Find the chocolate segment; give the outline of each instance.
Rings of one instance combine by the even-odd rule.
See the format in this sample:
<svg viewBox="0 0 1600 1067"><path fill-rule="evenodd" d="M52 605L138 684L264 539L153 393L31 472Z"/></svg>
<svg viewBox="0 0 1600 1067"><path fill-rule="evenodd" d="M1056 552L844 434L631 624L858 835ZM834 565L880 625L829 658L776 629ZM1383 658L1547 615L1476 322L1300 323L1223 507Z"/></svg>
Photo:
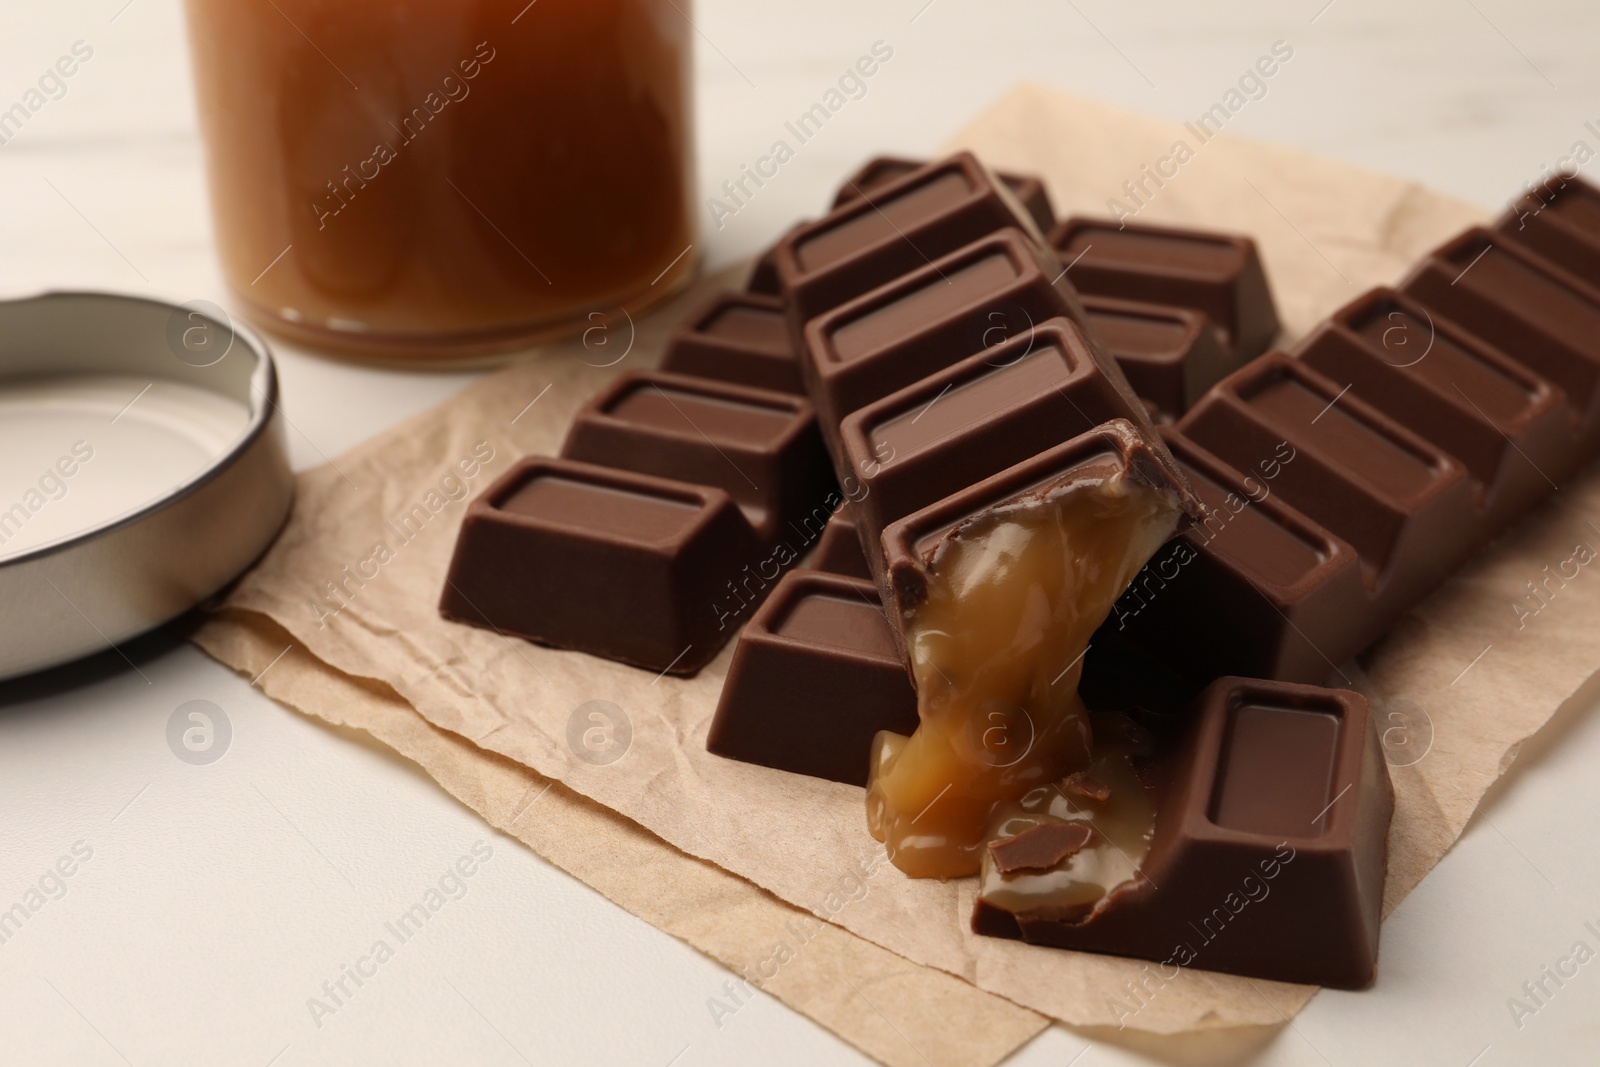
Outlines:
<svg viewBox="0 0 1600 1067"><path fill-rule="evenodd" d="M1055 227L1049 241L1069 267L1072 282L1082 293L1188 307L1205 313L1222 332L1227 345L1240 364L1269 348L1280 326L1256 245L1249 238L1205 231L1073 217Z"/></svg>
<svg viewBox="0 0 1600 1067"><path fill-rule="evenodd" d="M1075 853L1054 869L1055 879L1034 870L1011 875L987 865L973 919L974 931L1050 946L1122 955L1283 981L1361 989L1374 979L1393 792L1365 699L1352 692L1224 677L1211 686L1190 710L1192 730L1166 769L1150 847L1137 875L1101 899L1086 917L1055 902L1074 881Z"/></svg>
<svg viewBox="0 0 1600 1067"><path fill-rule="evenodd" d="M1136 395L1151 402L1160 416L1169 421L1183 416L1205 391L1240 365L1236 354L1225 348L1220 336L1204 313L1188 308L1085 294L1081 299L1089 324L1126 376Z"/></svg>
<svg viewBox="0 0 1600 1067"><path fill-rule="evenodd" d="M1497 232L1592 285L1600 283L1600 189L1583 180L1558 178L1516 201L1494 227Z"/></svg>
<svg viewBox="0 0 1600 1067"><path fill-rule="evenodd" d="M1139 407L1124 383L1107 374L1075 323L1056 317L1023 334L964 360L852 413L839 429L844 460L867 488L857 508L859 520L868 530L882 531L890 523L1114 418L1134 416Z"/></svg>
<svg viewBox="0 0 1600 1067"><path fill-rule="evenodd" d="M805 323L801 368L826 436L847 414L961 360L1060 316L1082 320L1082 312L1053 259L1018 230L1001 230Z"/></svg>
<svg viewBox="0 0 1600 1067"><path fill-rule="evenodd" d="M867 162L841 184L833 202L833 208L844 206L881 187L926 166L926 162L899 157L879 156ZM1042 181L1037 176L996 171L995 174L1027 212L1041 232L1048 232L1055 224L1054 212Z"/></svg>
<svg viewBox="0 0 1600 1067"><path fill-rule="evenodd" d="M804 395L804 388L783 305L780 298L748 294L722 294L672 332L659 369L667 372L696 376L759 388Z"/></svg>
<svg viewBox="0 0 1600 1067"><path fill-rule="evenodd" d="M762 543L770 543L790 522L812 511L833 489L831 469L808 401L793 395L660 372L634 372L620 377L582 408L575 417L562 450L565 457L724 489L738 502Z"/></svg>
<svg viewBox="0 0 1600 1067"><path fill-rule="evenodd" d="M707 750L728 758L855 785L867 784L871 741L878 731L908 732L917 726L916 701L875 587L862 580L811 570L798 570L787 573L741 634L707 739Z"/></svg>
<svg viewBox="0 0 1600 1067"><path fill-rule="evenodd" d="M1037 230L1011 197L970 153L961 153L890 182L873 195L839 209L790 233L775 247L775 258L779 276L796 325L1004 227L1018 227L1036 237Z"/></svg>
<svg viewBox="0 0 1600 1067"><path fill-rule="evenodd" d="M753 531L732 498L724 490L561 459L530 457L523 459L472 502L463 521L440 606L445 617L555 646L626 662L655 671L690 675L712 659L733 631L719 628L714 603L742 566L759 555Z"/></svg>

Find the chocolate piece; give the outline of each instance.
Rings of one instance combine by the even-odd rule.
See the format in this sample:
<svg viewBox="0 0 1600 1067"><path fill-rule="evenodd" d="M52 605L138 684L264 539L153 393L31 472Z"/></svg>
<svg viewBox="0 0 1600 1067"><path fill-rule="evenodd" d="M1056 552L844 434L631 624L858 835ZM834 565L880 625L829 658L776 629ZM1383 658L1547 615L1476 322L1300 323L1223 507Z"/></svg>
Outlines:
<svg viewBox="0 0 1600 1067"><path fill-rule="evenodd" d="M871 159L841 184L833 202L834 209L848 204L892 181L899 179L926 165L925 161L910 160L902 157L880 156ZM996 171L996 175L1027 212L1041 232L1048 232L1055 224L1054 212L1042 181L1037 176Z"/></svg>
<svg viewBox="0 0 1600 1067"><path fill-rule="evenodd" d="M1015 229L995 232L806 323L800 364L826 437L831 435L844 416L903 387L1059 316L1082 321L1083 315L1053 258Z"/></svg>
<svg viewBox="0 0 1600 1067"><path fill-rule="evenodd" d="M1268 349L1279 330L1279 321L1256 246L1249 238L1206 231L1074 217L1055 227L1049 240L1069 269L1072 284L1082 293L1194 308L1206 314L1222 333L1226 344L1239 362L1253 358Z"/></svg>
<svg viewBox="0 0 1600 1067"><path fill-rule="evenodd" d="M1037 237L1033 223L971 153L963 152L889 183L876 192L797 229L778 242L774 255L794 326L1004 227L1018 227Z"/></svg>
<svg viewBox="0 0 1600 1067"><path fill-rule="evenodd" d="M992 867L1004 875L1021 871L1051 869L1085 847L1095 836L1094 829L1082 823L1056 823L1034 826L1014 836L989 842L987 847Z"/></svg>
<svg viewBox="0 0 1600 1067"><path fill-rule="evenodd" d="M860 579L800 569L786 574L741 634L707 739L708 750L721 756L854 785L867 783L870 744L877 731L909 732L917 724L916 701L875 588Z"/></svg>
<svg viewBox="0 0 1600 1067"><path fill-rule="evenodd" d="M1272 492L1356 548L1374 584L1386 596L1409 603L1454 568L1476 542L1477 520L1471 483L1462 464L1338 384L1279 352L1261 357L1214 388L1178 426L1186 436L1234 467L1247 471L1274 457L1285 442L1297 457L1282 465Z"/></svg>
<svg viewBox="0 0 1600 1067"><path fill-rule="evenodd" d="M828 521L814 553L806 566L825 572L869 580L873 577L864 552L855 513L855 505L847 502L839 507Z"/></svg>
<svg viewBox="0 0 1600 1067"><path fill-rule="evenodd" d="M1136 395L1151 402L1159 415L1168 420L1180 418L1203 393L1242 363L1237 353L1225 348L1219 334L1204 313L1188 308L1085 294L1081 299L1090 327L1125 374Z"/></svg>
<svg viewBox="0 0 1600 1067"><path fill-rule="evenodd" d="M720 489L562 459L525 457L468 506L439 607L445 617L548 644L634 664L655 671L690 675L711 660L733 631L719 628L715 600L743 565L760 555L753 531L731 497Z"/></svg>
<svg viewBox="0 0 1600 1067"><path fill-rule="evenodd" d="M1356 989L1370 984L1375 973L1389 825L1394 797L1366 700L1353 692L1224 677L1207 689L1190 711L1194 726L1175 757L1158 806L1151 845L1136 878L1114 890L1085 918L1073 922L1053 915L1049 887L1010 880L992 868L985 871L973 920L974 931L1046 945L1135 957L1262 978ZM1076 857L1066 859L1061 877L1069 877Z"/></svg>
<svg viewBox="0 0 1600 1067"><path fill-rule="evenodd" d="M762 544L770 543L793 520L812 511L833 489L831 470L809 402L793 395L660 372L635 372L621 376L577 412L561 453L567 458L722 488L739 503Z"/></svg>
<svg viewBox="0 0 1600 1067"><path fill-rule="evenodd" d="M1412 271L1399 289L1431 312L1435 322L1447 319L1562 388L1580 416L1580 438L1587 454L1600 434L1600 311L1589 294L1553 272L1548 261L1525 250L1515 242L1481 228L1470 229L1439 248Z"/></svg>
<svg viewBox="0 0 1600 1067"><path fill-rule="evenodd" d="M1086 670L1086 696L1107 649L1132 643L1168 668L1205 682L1223 673L1315 683L1329 677L1343 661L1370 643L1387 623L1368 593L1360 559L1353 547L1287 504L1277 489L1283 472L1301 461L1296 449L1286 441L1267 452L1244 474L1172 428L1162 428L1162 436L1207 513L1184 530L1144 568L1114 606L1109 619L1095 637ZM1101 687L1091 704L1112 709L1124 690ZM1142 661L1119 675L1145 685L1152 672ZM1152 706L1167 707L1183 687L1175 677ZM1227 625L1216 625L1220 613L1226 614Z"/></svg>
<svg viewBox="0 0 1600 1067"><path fill-rule="evenodd" d="M859 476L866 490L857 506L858 519L870 534L911 513L1114 418L1138 419L1142 412L1123 381L1108 373L1070 319L1047 319L1028 334L1014 337L862 408L845 418L839 430L844 463Z"/></svg>
<svg viewBox="0 0 1600 1067"><path fill-rule="evenodd" d="M660 365L661 370L761 388L804 395L804 390L781 298L735 293L721 295L677 328L671 336Z"/></svg>
<svg viewBox="0 0 1600 1067"><path fill-rule="evenodd" d="M1515 201L1495 226L1495 230L1591 285L1600 284L1600 188L1579 179L1556 178Z"/></svg>

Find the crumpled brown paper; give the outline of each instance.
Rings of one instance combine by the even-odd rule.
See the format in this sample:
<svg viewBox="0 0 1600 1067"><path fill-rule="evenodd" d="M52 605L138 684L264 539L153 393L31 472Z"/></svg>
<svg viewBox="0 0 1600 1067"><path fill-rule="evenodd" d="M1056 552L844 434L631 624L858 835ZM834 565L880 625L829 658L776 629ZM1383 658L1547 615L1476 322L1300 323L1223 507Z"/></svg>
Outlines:
<svg viewBox="0 0 1600 1067"><path fill-rule="evenodd" d="M1059 1020L1166 1032L1278 1022L1302 1007L1315 990L1193 970L1164 985L1150 982L1146 964L973 937L967 930L973 883L909 881L885 864L864 828L861 790L720 760L704 752L704 739L730 652L691 679L669 678L443 621L435 606L465 501L520 454L555 452L573 410L616 372L654 363L663 326L686 308L683 299L639 324L628 357L610 366L620 348L554 346L475 385L450 401L302 477L294 516L274 549L230 596L222 626L280 625L302 655L286 657L273 674L306 669L377 685L396 714L407 705L430 724L548 777L626 816L683 852L708 861L875 944ZM1600 585L1573 578L1533 616L1517 612L1524 583L1600 538L1585 516L1600 513L1600 484L1574 484L1420 608L1366 658L1360 683L1374 693L1393 760L1397 798L1386 909L1391 909L1454 842L1486 787L1508 766L1519 745L1592 675L1600 652L1578 636L1600 605ZM1422 253L1480 216L1476 210L1408 183L1286 149L1222 137L1191 146L1190 158L1144 201L1137 218L1242 230L1258 239L1290 338L1369 286L1395 281ZM1124 181L1137 179L1192 132L1049 91L1023 87L1008 96L954 140L995 165L1043 174L1059 211L1104 213ZM626 714L632 740L623 758L603 765L568 735L573 712L591 699L610 701ZM204 643L225 661L243 667L241 653L215 634ZM934 1027L949 1008L931 999L912 1027ZM340 720L318 697L299 706ZM744 965L769 968L776 945ZM717 955L690 929L677 935Z"/></svg>

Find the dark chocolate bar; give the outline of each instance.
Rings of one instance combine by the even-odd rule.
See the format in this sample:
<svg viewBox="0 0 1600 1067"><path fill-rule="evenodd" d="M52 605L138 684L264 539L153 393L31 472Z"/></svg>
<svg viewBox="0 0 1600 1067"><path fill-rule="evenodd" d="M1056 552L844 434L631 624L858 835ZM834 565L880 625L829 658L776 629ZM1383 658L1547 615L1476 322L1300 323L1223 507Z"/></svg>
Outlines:
<svg viewBox="0 0 1600 1067"><path fill-rule="evenodd" d="M993 847L1000 855L985 868L972 926L979 933L1083 951L1101 952L1277 980L1355 989L1370 985L1375 973L1393 791L1366 700L1354 692L1223 677L1205 691L1190 710L1191 730L1167 768L1158 796L1149 848L1135 876L1093 903L1086 917L1056 901L1075 882L1074 867L1095 859L1106 814L1127 800L1116 794L1067 796L1043 822L1048 826L1096 826L1095 833L1065 855L1003 839Z"/></svg>
<svg viewBox="0 0 1600 1067"><path fill-rule="evenodd" d="M892 181L899 179L926 165L926 161L919 161L901 157L879 156L870 160L844 181L839 188L833 203L834 208L844 206ZM995 174L1027 212L1041 232L1048 232L1055 224L1054 212L1042 180L1035 176L995 170Z"/></svg>
<svg viewBox="0 0 1600 1067"><path fill-rule="evenodd" d="M916 700L875 587L868 581L812 570L796 570L786 574L742 631L707 739L707 750L728 758L855 785L867 784L870 742L879 730L907 733L917 726Z"/></svg>
<svg viewBox="0 0 1600 1067"><path fill-rule="evenodd" d="M1279 320L1256 246L1249 238L1207 231L1075 217L1061 222L1050 234L1050 242L1069 269L1071 280L1080 293L1188 307L1205 313L1222 333L1236 366L1268 349L1279 331Z"/></svg>
<svg viewBox="0 0 1600 1067"><path fill-rule="evenodd" d="M786 318L783 301L777 297L746 293L722 294L672 332L659 368L664 371L802 395L805 391Z"/></svg>
<svg viewBox="0 0 1600 1067"><path fill-rule="evenodd" d="M449 618L559 647L619 660L659 672L692 674L715 656L734 630L719 625L718 599L744 566L761 555L754 533L734 500L725 490L563 459L531 457L523 459L471 503L464 518L439 608Z"/></svg>
<svg viewBox="0 0 1600 1067"><path fill-rule="evenodd" d="M620 377L577 412L562 450L565 457L724 489L739 503L762 544L772 542L790 522L811 512L834 489L831 468L808 400L789 394L662 372L633 372Z"/></svg>

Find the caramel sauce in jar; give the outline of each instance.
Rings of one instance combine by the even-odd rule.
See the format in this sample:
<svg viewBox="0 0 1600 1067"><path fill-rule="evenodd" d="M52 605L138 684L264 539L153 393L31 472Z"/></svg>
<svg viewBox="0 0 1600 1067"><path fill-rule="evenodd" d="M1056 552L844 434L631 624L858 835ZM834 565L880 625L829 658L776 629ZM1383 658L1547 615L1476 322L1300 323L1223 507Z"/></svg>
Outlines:
<svg viewBox="0 0 1600 1067"><path fill-rule="evenodd" d="M410 363L483 356L623 318L671 293L694 272L691 26L671 0L185 0L216 237L224 277L254 322L309 346Z"/></svg>

